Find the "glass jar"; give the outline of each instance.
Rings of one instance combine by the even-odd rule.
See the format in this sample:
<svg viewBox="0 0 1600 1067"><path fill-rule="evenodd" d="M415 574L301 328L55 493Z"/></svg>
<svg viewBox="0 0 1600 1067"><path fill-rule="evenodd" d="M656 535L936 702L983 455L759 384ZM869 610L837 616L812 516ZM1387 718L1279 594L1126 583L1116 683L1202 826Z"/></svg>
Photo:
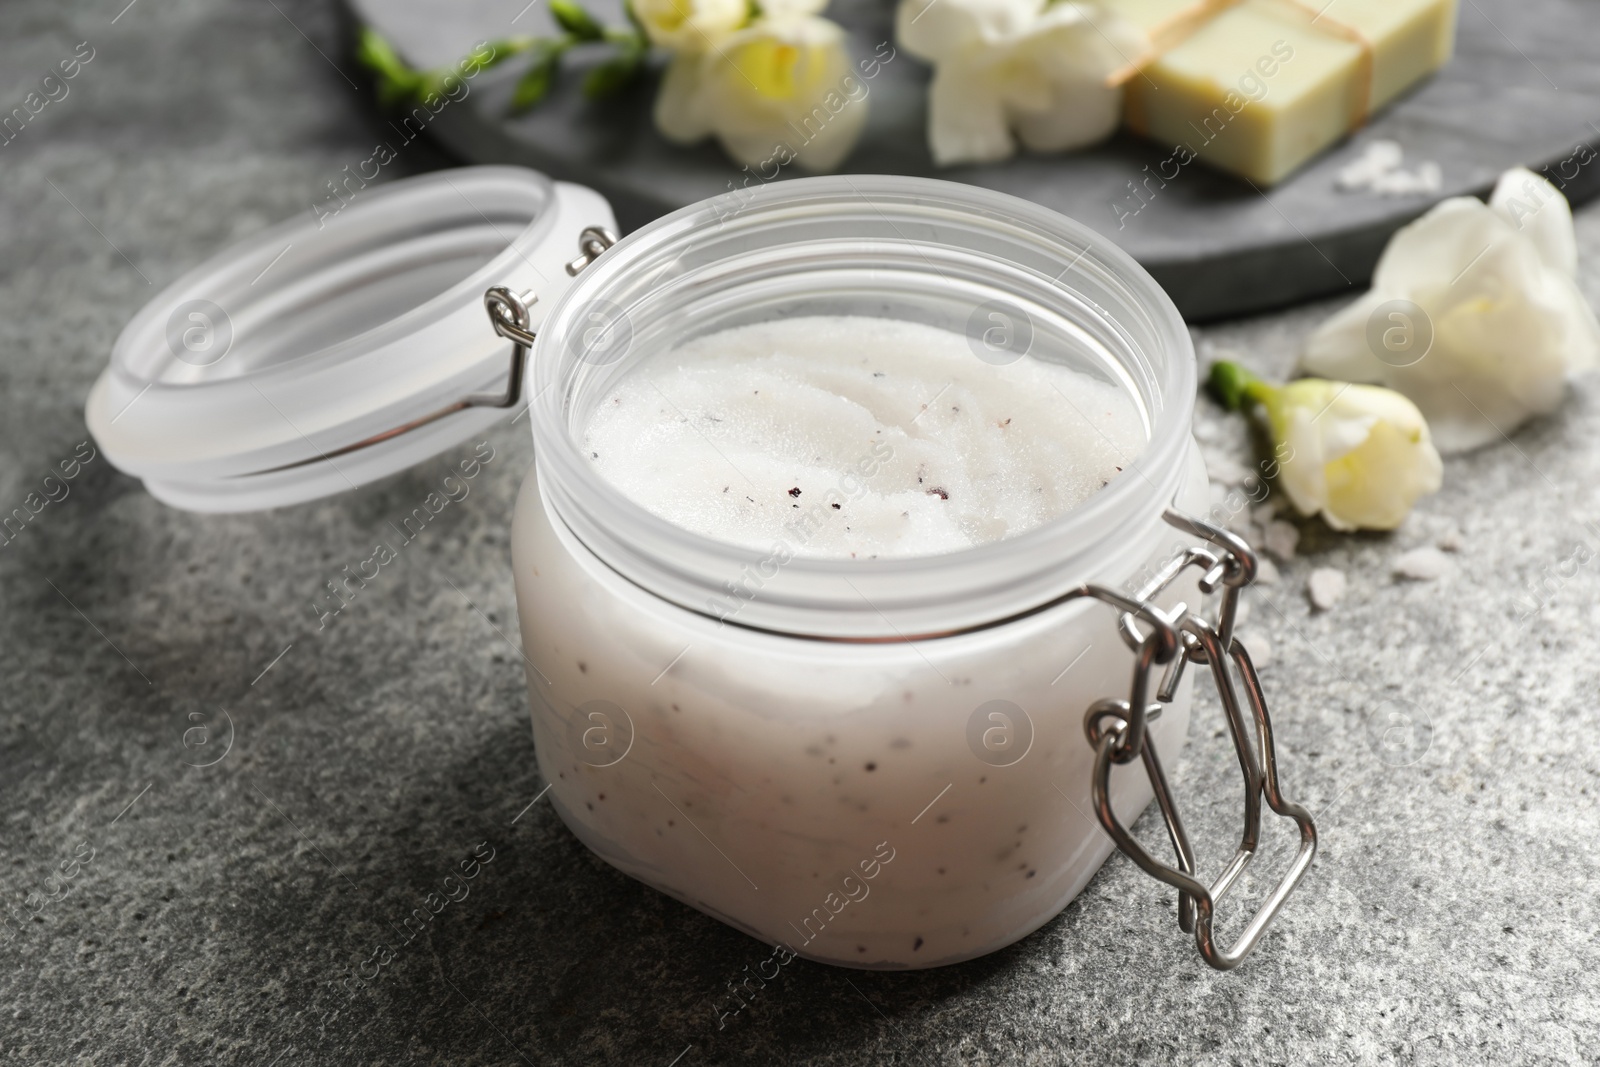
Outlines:
<svg viewBox="0 0 1600 1067"><path fill-rule="evenodd" d="M1208 484L1190 429L1197 374L1190 337L1173 304L1137 263L1087 228L1023 200L968 186L911 178L849 176L788 181L696 204L645 227L591 262L539 328L531 366L536 460L516 504L512 555L539 764L555 808L577 837L614 867L752 935L818 961L868 968L933 967L989 953L1036 930L1075 897L1114 847L1094 815L1094 749L1084 738L1083 709L1127 689L1132 657L1106 605L1063 597L1086 582L1132 590L1172 548L1164 509L1206 510ZM641 361L706 333L783 316L843 314L899 318L967 334L978 360L1056 360L1121 388L1143 418L1145 445L1117 477L1078 508L1020 535L940 556L870 560L808 558L802 521L792 538L757 551L691 533L643 510L602 479L581 446L594 407ZM1189 712L1186 680L1148 730L1159 755L1170 762L1183 741ZM1129 824L1152 798L1151 778L1127 769L1111 778L1110 805ZM1193 582L1178 581L1161 601L1197 603Z"/></svg>

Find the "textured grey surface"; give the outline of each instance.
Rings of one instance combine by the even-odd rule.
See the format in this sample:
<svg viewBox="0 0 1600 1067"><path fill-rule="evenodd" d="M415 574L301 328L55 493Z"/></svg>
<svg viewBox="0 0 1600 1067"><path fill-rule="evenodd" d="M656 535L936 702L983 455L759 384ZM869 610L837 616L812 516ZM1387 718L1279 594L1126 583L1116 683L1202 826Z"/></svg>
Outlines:
<svg viewBox="0 0 1600 1067"><path fill-rule="evenodd" d="M1389 233L1443 196L1486 191L1508 165L1559 165L1583 145L1600 144L1600 65L1594 62L1593 42L1600 33L1600 12L1590 0L1461 0L1453 62L1375 114L1367 125L1266 192L1203 164L1184 167L1172 180L1174 146L1123 133L1089 150L1045 156L1023 153L1004 164L936 168L927 150L925 101L929 67L891 48L893 0L839 0L827 12L851 31L855 56L891 56L867 82L867 130L843 168L846 173L909 173L969 182L1036 201L1091 225L1130 252L1166 287L1185 316L1214 318L1274 307L1364 284ZM469 96L442 111L431 125L442 141L473 162L514 162L545 169L604 191L627 227L753 180L710 142L689 150L668 144L651 129L651 86L597 105L573 90L589 57L579 53L567 89L526 115L508 118L505 110L522 63L481 75ZM419 66L449 65L481 40L548 31L548 13L521 0L343 0L357 17L377 27ZM1439 164L1443 188L1437 195L1388 198L1335 191L1337 172L1383 137L1403 143L1409 168L1425 160ZM1588 198L1600 190L1595 167L1552 168L1573 198ZM621 0L590 0L593 8L620 20Z"/></svg>
<svg viewBox="0 0 1600 1067"><path fill-rule="evenodd" d="M0 1063L25 1064L706 1064L1562 1063L1592 1061L1600 1014L1599 750L1593 741L1600 670L1600 583L1593 565L1561 568L1600 513L1600 382L1588 381L1559 413L1446 468L1447 485L1395 536L1340 537L1310 523L1280 585L1255 597L1247 629L1274 647L1264 682L1276 703L1287 788L1320 814L1325 848L1258 956L1232 975L1210 973L1173 927L1171 898L1117 857L1058 919L1013 948L953 969L900 974L846 972L797 961L721 1029L714 1005L769 949L615 873L585 852L541 801L516 640L507 537L511 499L530 454L524 427L501 427L486 474L352 604L320 632L310 603L439 482L457 455L345 497L263 515L205 518L166 509L97 458L0 553L0 961ZM304 210L340 168L368 155L380 121L321 53L339 58L333 15L307 3L138 1L74 6L31 0L0 11L0 99L8 108L83 39L97 50L69 91L0 152L0 511L19 505L85 438L80 405L120 326L155 289L232 238ZM1216 861L1235 822L1238 787L1207 704L1174 779L1204 857ZM487 840L495 858L374 981L346 1000L331 983L364 960L475 846ZM1280 372L1327 305L1204 331L1202 345ZM1395 555L1455 532L1463 546L1439 583L1398 583L1387 572ZM1408 766L1385 761L1375 738L1397 700L1427 717ZM1351 591L1332 613L1312 614L1303 585L1315 565L1346 568ZM1201 431L1214 462L1247 461L1244 434L1203 402ZM1600 298L1600 211L1581 215L1584 291ZM59 865L90 850L63 895L34 914L26 895L59 890ZM407 148L396 173L439 164L421 143ZM1264 866L1287 855L1290 834L1280 828ZM183 740L198 724L209 728L207 749Z"/></svg>

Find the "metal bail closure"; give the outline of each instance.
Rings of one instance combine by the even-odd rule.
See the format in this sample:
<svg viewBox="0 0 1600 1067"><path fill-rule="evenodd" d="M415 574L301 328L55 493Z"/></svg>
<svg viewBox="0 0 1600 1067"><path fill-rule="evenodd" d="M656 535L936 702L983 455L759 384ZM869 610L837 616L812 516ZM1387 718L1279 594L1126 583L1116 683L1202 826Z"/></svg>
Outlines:
<svg viewBox="0 0 1600 1067"><path fill-rule="evenodd" d="M1120 850L1149 875L1179 890L1178 919L1180 928L1193 934L1204 962L1219 970L1233 969L1251 953L1310 866L1316 850L1317 834L1310 812L1282 796L1271 723L1261 686L1248 651L1232 633L1240 590L1256 578L1257 562L1252 548L1236 534L1169 508L1163 517L1170 524L1209 543L1184 550L1157 570L1149 582L1130 599L1137 610L1123 609L1118 632L1137 654L1130 700L1102 699L1086 710L1085 729L1096 756L1091 787L1098 820ZM1208 664L1226 716L1245 783L1244 823L1240 842L1230 863L1209 887L1195 877L1196 861L1159 759L1144 729L1174 697L1186 663ZM1297 823L1301 843L1291 866L1231 948L1219 948L1211 931L1216 905L1248 867L1259 845L1263 796L1272 811ZM1155 859L1121 824L1110 805L1109 782L1112 766L1141 757L1177 857L1177 867ZM1222 589L1221 603L1214 622L1180 604L1166 614L1149 602L1191 565L1204 570L1199 586L1204 594ZM1149 701L1149 673L1157 662L1168 664L1154 703ZM1254 725L1253 735L1238 698L1229 662L1242 687ZM1162 656L1176 631L1182 649L1178 654ZM1140 633L1135 616L1153 625L1148 635Z"/></svg>

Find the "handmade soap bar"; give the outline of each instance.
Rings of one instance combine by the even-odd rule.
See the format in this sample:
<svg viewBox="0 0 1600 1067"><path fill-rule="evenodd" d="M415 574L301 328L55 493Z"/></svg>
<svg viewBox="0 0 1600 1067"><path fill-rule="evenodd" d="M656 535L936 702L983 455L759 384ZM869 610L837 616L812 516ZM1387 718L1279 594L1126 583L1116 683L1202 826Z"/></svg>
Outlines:
<svg viewBox="0 0 1600 1067"><path fill-rule="evenodd" d="M1456 1L1450 0L1102 0L1139 25L1152 37L1152 52L1125 69L1125 121L1130 129L1184 151L1180 164L1194 156L1260 184L1273 184L1363 123L1367 116L1448 60L1453 46Z"/></svg>

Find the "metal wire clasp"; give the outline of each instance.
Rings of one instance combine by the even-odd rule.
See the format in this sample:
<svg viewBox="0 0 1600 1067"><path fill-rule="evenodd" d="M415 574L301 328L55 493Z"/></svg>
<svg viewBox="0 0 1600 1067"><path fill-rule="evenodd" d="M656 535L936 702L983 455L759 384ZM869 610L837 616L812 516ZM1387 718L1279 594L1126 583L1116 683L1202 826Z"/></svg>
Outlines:
<svg viewBox="0 0 1600 1067"><path fill-rule="evenodd" d="M1137 656L1129 700L1100 699L1085 712L1085 731L1097 754L1092 779L1093 801L1099 821L1121 851L1151 876L1179 890L1178 921L1181 929L1194 934L1199 952L1211 967L1230 970L1249 955L1311 864L1318 839L1311 814L1282 796L1271 723L1261 686L1248 652L1233 633L1240 590L1254 580L1258 568L1254 552L1240 536L1169 508L1163 518L1171 525L1208 543L1185 549L1166 563L1131 598L1119 617L1119 633ZM1175 696L1186 664L1209 664L1229 726L1245 783L1244 828L1235 856L1209 887L1194 876L1196 861L1154 746L1144 729ZM1302 838L1294 862L1231 948L1220 948L1213 939L1212 925L1216 904L1247 868L1259 846L1262 797L1274 812L1296 822ZM1123 826L1110 805L1109 780L1113 765L1131 762L1136 757L1142 759L1177 857L1177 867L1154 859ZM1198 586L1205 595L1221 589L1221 602L1213 621L1180 603L1165 614L1150 601L1191 565L1204 570ZM1243 689L1255 727L1253 736L1236 694L1230 661ZM1148 702L1150 672L1157 663L1167 665L1154 702ZM1139 620L1151 626L1148 633L1140 632ZM1182 650L1163 655L1174 643Z"/></svg>
<svg viewBox="0 0 1600 1067"><path fill-rule="evenodd" d="M518 294L501 285L488 289L484 296L485 309L497 334L514 343L504 392L472 394L459 402L458 408L481 406L510 407L521 401L528 354L537 337L531 326L530 308L538 301L534 291ZM590 225L581 231L578 241L581 255L564 266L568 274L574 277L619 240L608 228Z"/></svg>

